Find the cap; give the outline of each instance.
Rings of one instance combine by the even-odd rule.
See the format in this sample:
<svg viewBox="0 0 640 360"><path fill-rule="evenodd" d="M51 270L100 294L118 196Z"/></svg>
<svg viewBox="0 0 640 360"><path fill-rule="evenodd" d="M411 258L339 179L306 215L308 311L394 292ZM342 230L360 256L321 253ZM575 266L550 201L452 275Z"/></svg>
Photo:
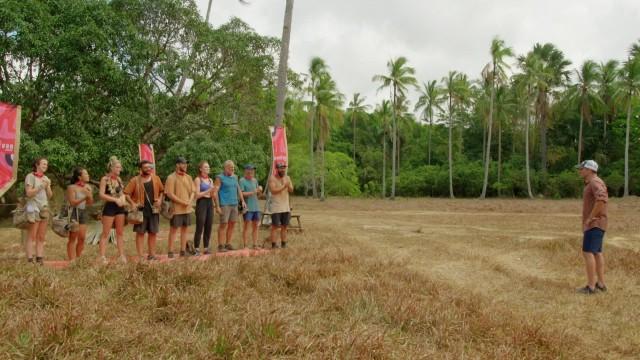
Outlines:
<svg viewBox="0 0 640 360"><path fill-rule="evenodd" d="M584 168L589 169L595 172L597 172L599 167L597 163L593 160L585 160L575 167L578 169L582 169Z"/></svg>
<svg viewBox="0 0 640 360"><path fill-rule="evenodd" d="M283 168L287 168L287 164L283 162L280 162L276 163L276 168L279 169Z"/></svg>
<svg viewBox="0 0 640 360"><path fill-rule="evenodd" d="M257 168L252 164L248 164L244 166L244 169L247 170L254 170Z"/></svg>
<svg viewBox="0 0 640 360"><path fill-rule="evenodd" d="M175 163L178 164L189 164L189 162L186 158L182 156L178 156L176 159Z"/></svg>

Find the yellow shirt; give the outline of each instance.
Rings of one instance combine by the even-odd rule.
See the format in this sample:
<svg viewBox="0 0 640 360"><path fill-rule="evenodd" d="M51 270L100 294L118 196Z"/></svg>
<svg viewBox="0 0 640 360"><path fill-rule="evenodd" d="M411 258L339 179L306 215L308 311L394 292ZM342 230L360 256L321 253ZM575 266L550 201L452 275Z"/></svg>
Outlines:
<svg viewBox="0 0 640 360"><path fill-rule="evenodd" d="M194 189L193 180L189 174L179 175L174 172L168 176L165 185L165 193L174 195L176 197L186 202L190 202L192 194L194 194ZM174 202L174 215L188 214L191 213L191 206L184 205Z"/></svg>

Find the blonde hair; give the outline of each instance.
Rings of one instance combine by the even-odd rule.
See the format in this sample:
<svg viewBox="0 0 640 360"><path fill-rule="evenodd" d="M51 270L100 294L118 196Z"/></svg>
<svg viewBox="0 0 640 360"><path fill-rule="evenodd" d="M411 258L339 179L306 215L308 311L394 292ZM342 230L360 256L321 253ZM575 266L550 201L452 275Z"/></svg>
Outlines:
<svg viewBox="0 0 640 360"><path fill-rule="evenodd" d="M224 162L223 167L224 168L226 168L228 166L233 166L235 169L235 165L233 161L232 160L228 160Z"/></svg>
<svg viewBox="0 0 640 360"><path fill-rule="evenodd" d="M108 171L112 171L115 166L117 165L121 165L121 163L119 159L115 156L111 156L108 163L107 168Z"/></svg>

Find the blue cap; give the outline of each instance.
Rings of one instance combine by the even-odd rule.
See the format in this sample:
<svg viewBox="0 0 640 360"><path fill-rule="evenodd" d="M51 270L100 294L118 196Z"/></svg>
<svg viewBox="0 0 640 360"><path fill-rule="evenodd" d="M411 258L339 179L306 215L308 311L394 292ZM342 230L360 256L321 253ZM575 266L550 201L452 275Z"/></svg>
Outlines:
<svg viewBox="0 0 640 360"><path fill-rule="evenodd" d="M248 164L244 166L244 169L247 170L254 170L257 168L252 164Z"/></svg>

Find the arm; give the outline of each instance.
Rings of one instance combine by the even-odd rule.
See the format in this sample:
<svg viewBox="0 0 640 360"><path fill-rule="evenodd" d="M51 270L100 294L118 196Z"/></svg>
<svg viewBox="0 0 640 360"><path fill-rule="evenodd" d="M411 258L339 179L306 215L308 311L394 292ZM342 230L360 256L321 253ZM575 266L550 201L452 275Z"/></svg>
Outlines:
<svg viewBox="0 0 640 360"><path fill-rule="evenodd" d="M278 194L285 190L286 189L286 185L284 185L281 187L279 187L273 179L273 178L269 180L269 189L272 194Z"/></svg>
<svg viewBox="0 0 640 360"><path fill-rule="evenodd" d="M237 184L237 190L239 198L243 207L246 207L246 203L244 198L244 194L240 186L239 181Z"/></svg>
<svg viewBox="0 0 640 360"><path fill-rule="evenodd" d="M213 191L212 196L216 212L220 215L222 213L220 205L219 195L219 191L221 182L219 178L216 177L215 182L214 180Z"/></svg>
<svg viewBox="0 0 640 360"><path fill-rule="evenodd" d="M25 181L25 192L27 197L31 198L35 197L37 193L41 190L41 187L36 187L35 184L35 180L30 176L32 175L28 175Z"/></svg>
<svg viewBox="0 0 640 360"><path fill-rule="evenodd" d="M135 191L136 191L136 187L137 177L135 177L131 179L127 185L124 190L125 198L134 210L135 209L139 207L139 204L138 204L134 201L132 197Z"/></svg>
<svg viewBox="0 0 640 360"><path fill-rule="evenodd" d="M168 198L174 202L188 207L189 203L179 198L173 193L171 189L176 187L174 182L177 180L170 178L167 179L165 193Z"/></svg>
<svg viewBox="0 0 640 360"><path fill-rule="evenodd" d="M93 205L94 201L93 194L91 186L87 184L84 188L87 194L87 196L85 200L86 201L86 205Z"/></svg>
<svg viewBox="0 0 640 360"><path fill-rule="evenodd" d="M600 216L603 208L605 204L605 201L601 200L597 200L592 210L588 219L587 220L587 224L589 224Z"/></svg>
<svg viewBox="0 0 640 360"><path fill-rule="evenodd" d="M47 177L44 183L45 185L46 194L48 199L51 199L53 195L51 187L51 182Z"/></svg>
<svg viewBox="0 0 640 360"><path fill-rule="evenodd" d="M294 189L293 183L292 182L289 176L287 176L287 184L286 182L287 189L289 193L293 193Z"/></svg>
<svg viewBox="0 0 640 360"><path fill-rule="evenodd" d="M82 203L86 201L86 199L83 199L79 200L75 198L75 191L73 188L74 185L71 185L67 187L66 192L66 196L67 200L72 207L76 207Z"/></svg>
<svg viewBox="0 0 640 360"><path fill-rule="evenodd" d="M199 191L201 183L200 177L196 177L194 180L194 187L196 190L196 199L199 199L205 197L211 191L207 191L201 192Z"/></svg>

